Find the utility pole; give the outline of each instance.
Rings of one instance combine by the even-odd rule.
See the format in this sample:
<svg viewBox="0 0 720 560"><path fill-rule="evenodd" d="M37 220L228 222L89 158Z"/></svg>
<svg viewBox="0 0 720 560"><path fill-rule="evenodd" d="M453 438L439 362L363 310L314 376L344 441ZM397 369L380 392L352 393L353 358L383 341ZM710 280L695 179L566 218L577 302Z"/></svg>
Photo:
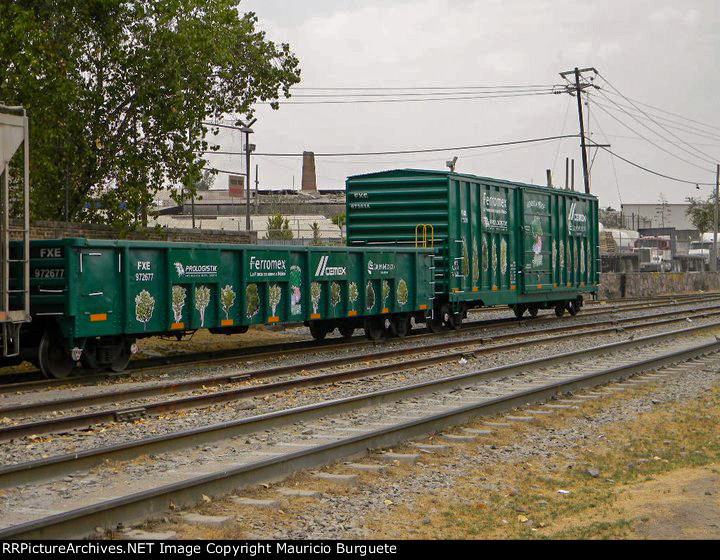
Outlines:
<svg viewBox="0 0 720 560"><path fill-rule="evenodd" d="M256 163L255 186L255 208L256 214L259 213L259 164Z"/></svg>
<svg viewBox="0 0 720 560"><path fill-rule="evenodd" d="M712 272L718 272L717 258L718 256L717 248L718 230L718 223L719 205L718 196L720 188L720 164L717 164L716 173L715 195L714 206L714 232L713 245L711 269Z"/></svg>
<svg viewBox="0 0 720 560"><path fill-rule="evenodd" d="M249 140L250 134L254 132L251 127L257 120L257 118L253 118L249 123L245 124L241 121L238 123L242 125L240 129L245 135L246 172L246 230L250 231L251 227L250 212L250 192L251 188L250 165L250 155L256 146L250 144Z"/></svg>
<svg viewBox="0 0 720 560"><path fill-rule="evenodd" d="M559 73L564 80L569 75L573 74L575 78L574 91L577 98L577 102L579 122L580 131L581 147L585 193L590 195L590 189L588 163L584 121L583 116L582 102L581 95L583 90L593 85L591 84L580 84L580 78L582 73L591 71L597 74L597 70L593 67L578 69L577 67L573 70ZM570 87L567 92L570 93Z"/></svg>

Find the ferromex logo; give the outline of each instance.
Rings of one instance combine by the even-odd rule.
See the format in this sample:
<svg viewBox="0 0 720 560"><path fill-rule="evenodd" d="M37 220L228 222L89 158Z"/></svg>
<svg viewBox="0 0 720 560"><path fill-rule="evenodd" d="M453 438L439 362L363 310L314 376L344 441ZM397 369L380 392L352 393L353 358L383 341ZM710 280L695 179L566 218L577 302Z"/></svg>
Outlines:
<svg viewBox="0 0 720 560"><path fill-rule="evenodd" d="M179 262L175 262L174 264L178 276L180 277L187 276L185 277L208 276L217 276L218 266L216 265L184 265Z"/></svg>
<svg viewBox="0 0 720 560"><path fill-rule="evenodd" d="M340 266L328 266L329 255L321 256L315 275L318 276L341 276L346 274L346 267Z"/></svg>
<svg viewBox="0 0 720 560"><path fill-rule="evenodd" d="M378 271L382 274L386 274L391 271L395 270L395 263L376 263L370 259L368 262L368 274L372 274L373 271Z"/></svg>

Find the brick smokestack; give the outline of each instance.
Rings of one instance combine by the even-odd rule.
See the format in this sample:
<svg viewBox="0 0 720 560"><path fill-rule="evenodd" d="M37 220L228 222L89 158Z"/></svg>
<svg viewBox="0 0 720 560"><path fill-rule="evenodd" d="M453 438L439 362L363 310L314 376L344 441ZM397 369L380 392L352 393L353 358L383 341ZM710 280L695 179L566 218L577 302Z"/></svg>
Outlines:
<svg viewBox="0 0 720 560"><path fill-rule="evenodd" d="M317 187L315 165L315 158L313 152L305 151L303 153L302 184L302 191L317 191Z"/></svg>

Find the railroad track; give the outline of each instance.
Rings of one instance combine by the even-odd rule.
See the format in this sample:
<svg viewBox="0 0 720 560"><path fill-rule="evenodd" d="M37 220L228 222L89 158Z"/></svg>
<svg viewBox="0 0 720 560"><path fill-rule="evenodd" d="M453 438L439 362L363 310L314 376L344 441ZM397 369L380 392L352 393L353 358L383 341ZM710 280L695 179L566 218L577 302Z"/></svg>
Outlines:
<svg viewBox="0 0 720 560"><path fill-rule="evenodd" d="M128 371L118 374L105 373L51 380L45 379L39 371L0 376L0 394L68 386L68 384L83 385L91 385L108 381L126 379L136 373L140 372L145 374L154 371L162 371L166 374L168 366L190 365L198 363L219 365L247 358L256 360L276 358L280 353L284 356L310 354L328 349L371 348L376 347L379 343L369 341L362 337L354 337L350 340L337 338L320 341L304 341L264 346L167 356L135 360L130 364ZM660 299L629 305L610 305L582 313L580 318L614 313L656 308L671 305L685 305L720 300L720 293L708 295ZM534 325L557 322L557 317L548 317L528 318L518 319L514 317L471 322L463 325L462 332L483 329L496 329L512 326L522 327L529 324ZM439 336L452 336L453 330L438 334L429 333L423 328L412 333L408 336L414 341L435 338ZM18 377L35 379L28 381L16 381ZM559 320L570 321L576 318L565 317Z"/></svg>
<svg viewBox="0 0 720 560"><path fill-rule="evenodd" d="M683 311L673 311L644 316L559 326L542 331L539 337L527 339L528 333L506 333L488 337L468 338L435 343L419 347L405 347L363 356L354 355L308 363L267 368L263 370L187 379L183 381L140 386L105 392L0 407L0 418L13 418L92 406L158 396L166 396L194 390L236 384L245 381L301 373L310 374L362 361L367 363L406 357L401 363L393 362L316 375L299 377L247 387L236 387L209 393L84 413L0 427L0 442L31 435L35 436L91 426L100 423L135 420L141 417L157 415L180 410L229 402L307 387L316 387L353 379L364 378L456 361L463 358L499 353L516 348L557 342L571 338L595 336L617 332L651 328L689 320L697 320L720 316L720 305L690 313ZM522 339L502 344L496 344L497 340ZM406 359L414 354L420 357Z"/></svg>
<svg viewBox="0 0 720 560"><path fill-rule="evenodd" d="M85 536L98 527L113 528L118 524L139 520L166 510L200 502L203 495L218 495L268 480L282 478L295 471L328 463L375 448L382 448L486 415L490 415L550 399L559 393L566 393L716 354L720 349L720 340L708 333L720 329L720 321L708 324L509 365L477 371L271 413L199 429L12 466L0 471L0 485L8 487L58 476L111 461L127 460L141 456L182 450L185 457L190 447L223 441L227 447L206 454L204 465L191 464L174 472L157 472L125 486L120 482L104 491L115 497L105 499L94 494L68 503L61 500L48 504L40 499L46 509L60 508L63 512L48 514L33 507L32 499L23 502L28 509L17 508L3 513L0 538L64 538ZM277 439L272 446L240 443L246 436L274 431ZM294 425L312 426L312 436L300 441Z"/></svg>

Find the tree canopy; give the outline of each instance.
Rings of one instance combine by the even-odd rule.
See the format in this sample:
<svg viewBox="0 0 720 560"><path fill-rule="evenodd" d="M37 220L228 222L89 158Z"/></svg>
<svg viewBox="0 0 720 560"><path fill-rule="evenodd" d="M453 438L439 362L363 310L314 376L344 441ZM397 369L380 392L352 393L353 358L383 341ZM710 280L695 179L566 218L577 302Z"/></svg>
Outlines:
<svg viewBox="0 0 720 560"><path fill-rule="evenodd" d="M65 186L69 184L69 216L71 220L110 222L124 229L136 225L160 188L169 187L175 201L194 195L206 163L201 154L217 147L209 145L205 137L219 132L203 122L231 116L250 118L256 102L267 102L277 110L280 96L289 97L289 88L300 81L299 61L286 43L277 44L267 39L254 12L240 14L236 0L16 0L0 3L0 101L9 105L22 105L27 109L31 127L31 210L33 219L59 219L65 206Z"/></svg>
<svg viewBox="0 0 720 560"><path fill-rule="evenodd" d="M714 224L714 205L715 199L713 193L706 201L699 198L693 198L691 197L686 199L689 204L686 214L697 230L702 234L713 230Z"/></svg>

